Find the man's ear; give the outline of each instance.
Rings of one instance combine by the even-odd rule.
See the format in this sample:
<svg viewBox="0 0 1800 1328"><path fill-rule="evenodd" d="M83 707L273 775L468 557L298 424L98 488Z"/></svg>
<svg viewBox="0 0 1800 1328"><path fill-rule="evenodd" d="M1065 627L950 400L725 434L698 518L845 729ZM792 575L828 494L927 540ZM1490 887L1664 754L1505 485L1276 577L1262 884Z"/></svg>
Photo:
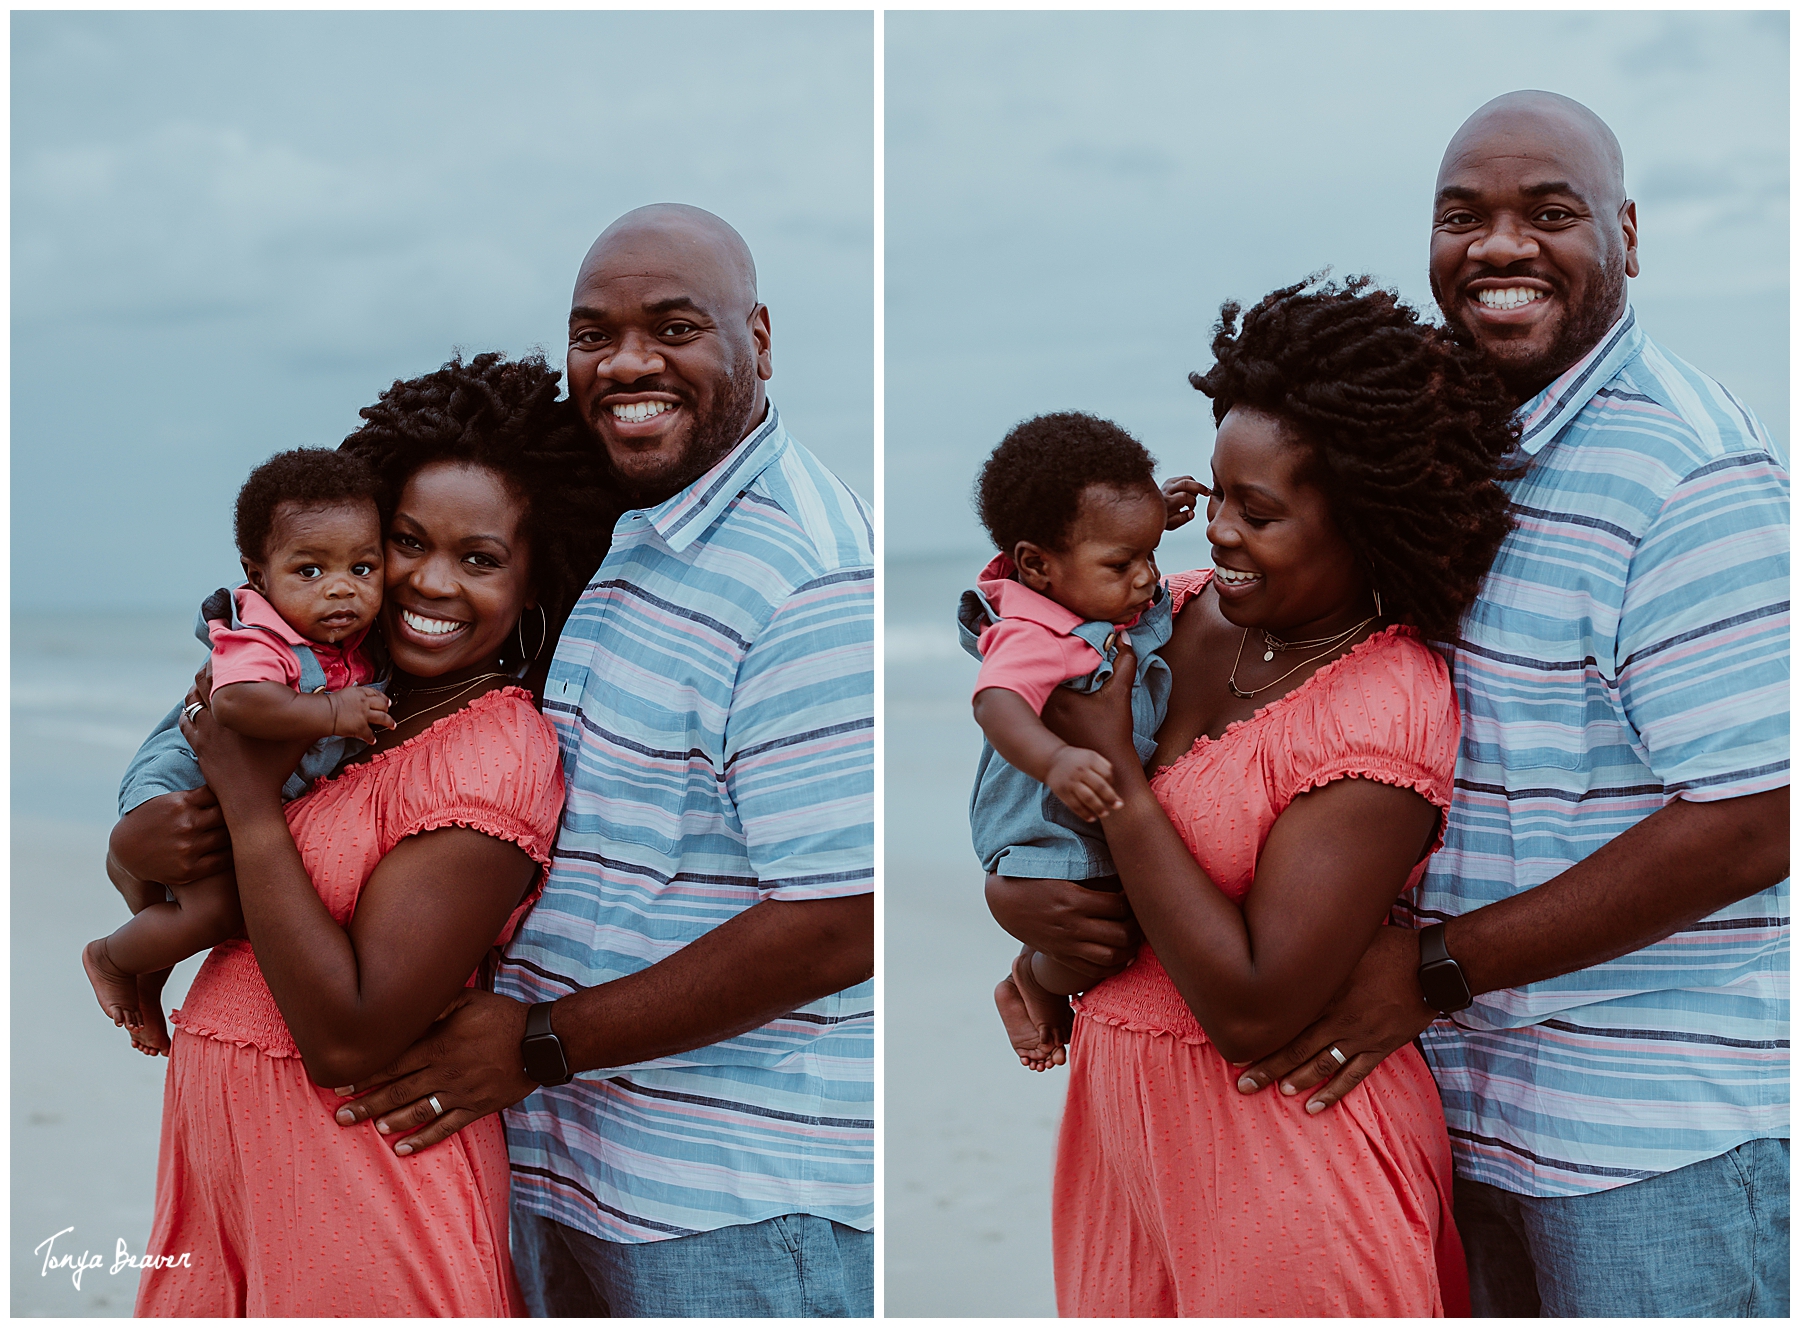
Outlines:
<svg viewBox="0 0 1800 1328"><path fill-rule="evenodd" d="M267 593L266 579L261 564L241 555L240 562L251 588L266 597Z"/></svg>
<svg viewBox="0 0 1800 1328"><path fill-rule="evenodd" d="M1020 541L1015 547L1012 557L1019 571L1019 580L1029 588L1041 594L1048 593L1051 583L1049 560L1045 550L1030 541Z"/></svg>
<svg viewBox="0 0 1800 1328"><path fill-rule="evenodd" d="M766 382L772 378L772 338L770 316L767 306L759 303L750 314L749 328L756 351L756 367L758 378Z"/></svg>
<svg viewBox="0 0 1800 1328"><path fill-rule="evenodd" d="M1627 199L1620 209L1619 222L1623 233L1625 248L1625 269L1627 277L1636 278L1639 274L1639 266L1637 240L1637 221L1634 201Z"/></svg>

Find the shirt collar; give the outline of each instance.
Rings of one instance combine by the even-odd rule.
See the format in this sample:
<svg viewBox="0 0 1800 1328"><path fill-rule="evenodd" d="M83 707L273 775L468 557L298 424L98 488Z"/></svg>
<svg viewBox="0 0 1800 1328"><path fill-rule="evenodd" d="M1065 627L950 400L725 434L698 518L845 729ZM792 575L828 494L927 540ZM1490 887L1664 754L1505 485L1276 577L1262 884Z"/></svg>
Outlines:
<svg viewBox="0 0 1800 1328"><path fill-rule="evenodd" d="M647 522L672 551L680 553L700 537L754 480L786 451L790 443L773 402L769 402L765 418L721 460L686 489L644 512Z"/></svg>
<svg viewBox="0 0 1800 1328"><path fill-rule="evenodd" d="M1588 353L1517 410L1515 417L1521 426L1520 451L1532 457L1553 440L1642 347L1644 336L1629 303L1624 313Z"/></svg>
<svg viewBox="0 0 1800 1328"><path fill-rule="evenodd" d="M1060 635L1069 635L1084 622L1078 614L1015 579L1016 567L1010 556L1003 553L996 555L977 577L977 585L994 610L1005 618L1020 619L1038 624Z"/></svg>
<svg viewBox="0 0 1800 1328"><path fill-rule="evenodd" d="M316 652L339 653L346 656L359 647L373 627L366 627L342 641L334 644L317 642L305 637L290 625L261 593L247 583L236 589L235 600L239 621L247 626L259 627L271 631L291 646L304 646Z"/></svg>

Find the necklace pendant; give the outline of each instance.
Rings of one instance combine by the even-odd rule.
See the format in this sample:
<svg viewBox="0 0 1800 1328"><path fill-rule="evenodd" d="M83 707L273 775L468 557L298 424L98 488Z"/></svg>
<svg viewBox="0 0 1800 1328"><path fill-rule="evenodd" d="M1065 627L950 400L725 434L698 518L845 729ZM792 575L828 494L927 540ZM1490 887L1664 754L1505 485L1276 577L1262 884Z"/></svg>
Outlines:
<svg viewBox="0 0 1800 1328"><path fill-rule="evenodd" d="M1272 661L1275 653L1273 649L1270 649L1265 651L1263 658L1265 662Z"/></svg>
<svg viewBox="0 0 1800 1328"><path fill-rule="evenodd" d="M1239 699L1251 699L1255 693L1250 691L1246 691L1238 687L1234 680L1228 680L1228 687L1232 695Z"/></svg>

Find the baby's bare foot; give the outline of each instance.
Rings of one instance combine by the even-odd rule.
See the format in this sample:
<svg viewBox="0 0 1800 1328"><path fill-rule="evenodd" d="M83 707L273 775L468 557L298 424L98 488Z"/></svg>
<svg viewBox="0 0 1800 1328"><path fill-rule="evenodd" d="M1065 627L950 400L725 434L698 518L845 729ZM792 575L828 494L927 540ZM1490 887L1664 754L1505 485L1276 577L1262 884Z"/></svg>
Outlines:
<svg viewBox="0 0 1800 1328"><path fill-rule="evenodd" d="M138 1002L139 987L137 977L116 967L108 956L106 940L102 938L88 944L84 949L82 957L85 971L101 1007L118 1027L136 1028L142 1023Z"/></svg>
<svg viewBox="0 0 1800 1328"><path fill-rule="evenodd" d="M153 973L138 975L136 979L137 1007L142 1023L129 1028L134 1047L146 1056L169 1055L170 1043L161 997L162 990L171 973L172 969L164 969Z"/></svg>
<svg viewBox="0 0 1800 1328"><path fill-rule="evenodd" d="M994 993L997 1008L1010 1041L1023 1066L1037 1072L1062 1064L1065 1058L1060 1041L1054 1035L1054 1029L1035 1023L1013 978L1009 976L998 984Z"/></svg>

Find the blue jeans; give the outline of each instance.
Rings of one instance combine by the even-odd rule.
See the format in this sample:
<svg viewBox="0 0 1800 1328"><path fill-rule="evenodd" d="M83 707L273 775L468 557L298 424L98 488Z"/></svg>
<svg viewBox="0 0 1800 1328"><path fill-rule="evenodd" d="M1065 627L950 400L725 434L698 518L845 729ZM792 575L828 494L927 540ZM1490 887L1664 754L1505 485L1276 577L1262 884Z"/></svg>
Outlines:
<svg viewBox="0 0 1800 1328"><path fill-rule="evenodd" d="M1457 1177L1454 1213L1467 1255L1473 1312L1476 1317L1784 1317L1788 1316L1788 1140L1756 1139L1722 1155L1655 1177L1589 1195L1537 1199Z"/></svg>
<svg viewBox="0 0 1800 1328"><path fill-rule="evenodd" d="M604 1240L521 1208L515 1201L511 1210L511 1249L529 1315L537 1317L871 1317L873 1313L873 1236L814 1215L796 1214L656 1242L623 1243Z"/></svg>

